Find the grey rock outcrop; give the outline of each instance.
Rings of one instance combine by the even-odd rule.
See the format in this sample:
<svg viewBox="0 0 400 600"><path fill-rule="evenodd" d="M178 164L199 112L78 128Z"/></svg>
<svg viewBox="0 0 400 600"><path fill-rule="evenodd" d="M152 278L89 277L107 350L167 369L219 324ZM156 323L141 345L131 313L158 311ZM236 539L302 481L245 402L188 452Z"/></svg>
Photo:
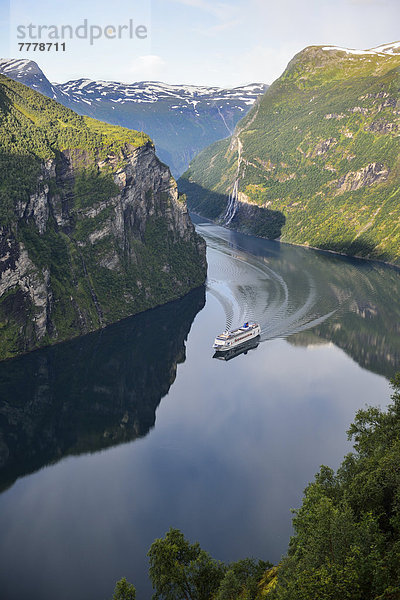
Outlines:
<svg viewBox="0 0 400 600"><path fill-rule="evenodd" d="M56 160L43 161L36 191L16 205L16 222L0 228L0 320L4 323L0 359L92 331L125 317L182 296L204 282L206 273L205 242L195 233L184 199L178 197L177 185L167 166L160 162L155 153L154 147L150 142L140 147L125 145L122 151L90 164L90 158L83 152L64 151ZM77 199L76 180L84 172L92 173L93 183L90 189L90 200L86 204L84 192ZM113 192L101 195L101 183L105 177ZM98 199L94 196L99 182Z"/></svg>
<svg viewBox="0 0 400 600"><path fill-rule="evenodd" d="M370 163L363 168L357 171L348 173L337 181L338 194L345 192L357 190L361 188L386 181L389 175L389 171L382 163Z"/></svg>

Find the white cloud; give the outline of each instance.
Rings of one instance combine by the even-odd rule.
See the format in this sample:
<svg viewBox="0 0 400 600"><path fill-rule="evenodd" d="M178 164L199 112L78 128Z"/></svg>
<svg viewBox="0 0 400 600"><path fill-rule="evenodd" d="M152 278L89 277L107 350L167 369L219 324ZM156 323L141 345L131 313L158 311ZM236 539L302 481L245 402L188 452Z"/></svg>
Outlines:
<svg viewBox="0 0 400 600"><path fill-rule="evenodd" d="M157 55L150 54L137 57L134 61L129 69L129 73L137 80L150 80L159 78L163 73L165 69L166 63L163 58Z"/></svg>

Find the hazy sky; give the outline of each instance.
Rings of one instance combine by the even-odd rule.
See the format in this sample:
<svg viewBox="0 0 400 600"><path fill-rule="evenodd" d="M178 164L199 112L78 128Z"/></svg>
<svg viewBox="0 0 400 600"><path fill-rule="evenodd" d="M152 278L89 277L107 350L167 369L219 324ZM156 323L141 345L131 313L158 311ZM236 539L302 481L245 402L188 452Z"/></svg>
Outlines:
<svg viewBox="0 0 400 600"><path fill-rule="evenodd" d="M150 79L176 83L233 86L256 81L270 83L279 76L293 55L309 44L332 44L355 48L368 48L400 39L400 0L112 0L70 0L62 4L52 0L0 0L1 11L0 34L0 55L4 57L29 58L36 61L52 81L61 81L81 77L127 81ZM19 51L16 26L41 25L71 25L74 29L86 20L88 26L100 27L111 26L110 34L132 21L133 28L142 24L149 30L147 39L128 38L128 29L121 30L122 39L96 39L91 46L89 39L66 39L66 52Z"/></svg>

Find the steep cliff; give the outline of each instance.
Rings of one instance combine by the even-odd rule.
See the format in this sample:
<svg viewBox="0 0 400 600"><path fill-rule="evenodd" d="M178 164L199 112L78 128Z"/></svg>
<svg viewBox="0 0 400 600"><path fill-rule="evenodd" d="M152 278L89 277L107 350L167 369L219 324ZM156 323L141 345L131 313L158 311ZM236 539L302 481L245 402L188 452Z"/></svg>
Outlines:
<svg viewBox="0 0 400 600"><path fill-rule="evenodd" d="M204 241L194 232L184 200L178 197L177 186L168 168L157 159L153 145L147 136L133 131L111 126L80 116L20 84L0 77L0 358L9 357L31 349L92 331L125 317L180 297L204 282L206 269Z"/></svg>
<svg viewBox="0 0 400 600"><path fill-rule="evenodd" d="M196 212L219 220L228 226L262 236L396 263L400 262L400 201L399 180L400 148L400 42L367 51L356 51L332 47L309 47L294 57L283 74L267 91L261 100L238 125L233 136L229 139L218 142L198 155L180 181L181 190L187 193L189 206Z"/></svg>

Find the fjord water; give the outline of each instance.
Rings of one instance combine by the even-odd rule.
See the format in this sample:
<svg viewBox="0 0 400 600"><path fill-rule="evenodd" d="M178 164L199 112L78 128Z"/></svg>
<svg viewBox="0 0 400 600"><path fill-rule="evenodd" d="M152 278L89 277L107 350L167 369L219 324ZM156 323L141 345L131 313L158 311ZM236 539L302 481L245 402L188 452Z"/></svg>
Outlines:
<svg viewBox="0 0 400 600"><path fill-rule="evenodd" d="M277 562L286 549L291 530L291 507L300 506L302 491L322 463L336 468L350 446L345 433L357 410L367 404L387 404L390 393L388 379L400 366L400 278L398 270L380 264L354 260L241 235L197 219L197 230L207 239L209 270L207 286L176 302L125 320L98 333L0 364L0 596L12 600L33 599L90 600L111 598L115 581L124 576L136 585L138 598L151 598L146 553L152 541L171 527L178 527L192 540L196 540L216 558L227 561L250 555ZM256 319L264 329L259 346L228 361L212 359L211 345L216 334L246 319Z"/></svg>

